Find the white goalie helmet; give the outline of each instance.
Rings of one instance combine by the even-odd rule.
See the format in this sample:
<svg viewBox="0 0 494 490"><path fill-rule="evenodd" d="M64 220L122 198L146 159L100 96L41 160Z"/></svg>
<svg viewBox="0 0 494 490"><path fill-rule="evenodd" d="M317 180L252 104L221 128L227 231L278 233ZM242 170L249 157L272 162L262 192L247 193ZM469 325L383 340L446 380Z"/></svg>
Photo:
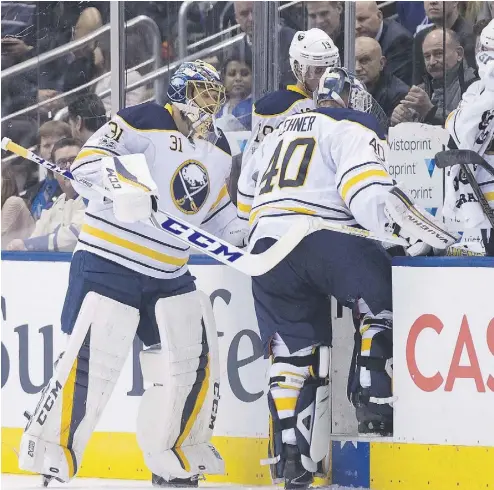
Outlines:
<svg viewBox="0 0 494 490"><path fill-rule="evenodd" d="M313 28L306 31L298 31L294 36L291 43L289 51L290 64L292 71L299 82L305 86L308 91L313 92L317 86L317 82L323 72L323 68L340 66L340 58L338 49L328 34L317 28Z"/></svg>
<svg viewBox="0 0 494 490"><path fill-rule="evenodd" d="M480 35L480 51L494 51L494 20L493 18L482 31Z"/></svg>

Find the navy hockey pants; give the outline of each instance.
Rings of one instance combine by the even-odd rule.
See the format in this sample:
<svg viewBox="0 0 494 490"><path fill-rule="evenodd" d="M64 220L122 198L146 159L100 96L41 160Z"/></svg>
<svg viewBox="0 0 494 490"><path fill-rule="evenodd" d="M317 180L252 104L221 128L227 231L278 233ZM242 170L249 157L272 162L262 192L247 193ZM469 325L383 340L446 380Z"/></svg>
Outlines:
<svg viewBox="0 0 494 490"><path fill-rule="evenodd" d="M383 310L392 310L392 294L391 281L392 277L391 258L380 244L367 239L326 230L322 230L305 237L297 247L273 269L264 275L252 278L252 287L258 323L266 357L268 356L271 338L276 332L280 335L291 352L319 343L330 345L332 338L330 323L330 296L334 296L343 306L352 307L358 298L363 298L373 313L377 314ZM252 253L262 253L276 241L270 237L257 240Z"/></svg>
<svg viewBox="0 0 494 490"><path fill-rule="evenodd" d="M195 290L195 277L188 272L178 278L170 279L158 279L139 273L106 259L86 251L77 251L72 258L69 276L69 283L61 318L62 332L71 333L83 301L88 292L93 291L122 303L139 309L140 315L140 320L136 335L148 346L159 343L159 333L155 316L155 305L158 299L183 294Z"/></svg>

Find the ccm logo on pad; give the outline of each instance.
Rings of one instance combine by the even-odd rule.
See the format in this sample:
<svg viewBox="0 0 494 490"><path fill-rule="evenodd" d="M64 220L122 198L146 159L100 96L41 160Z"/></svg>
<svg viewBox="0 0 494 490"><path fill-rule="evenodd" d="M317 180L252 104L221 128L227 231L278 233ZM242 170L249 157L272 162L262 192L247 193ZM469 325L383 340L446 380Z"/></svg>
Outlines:
<svg viewBox="0 0 494 490"><path fill-rule="evenodd" d="M446 392L452 392L457 379L467 379L474 384L478 393L484 393L488 390L494 392L494 371L486 372L488 366L492 366L492 359L488 362L482 356L479 363L479 345L475 345L467 316L463 316L454 348L451 353L447 353L449 366L448 371L442 373L438 370L432 375L431 365L437 369L442 354L445 350L444 342L440 339L445 336L448 329L455 326L450 324L442 335L444 324L438 317L432 314L425 314L416 319L411 327L406 344L406 361L408 370L413 381L418 388L426 392L432 392L441 388ZM417 341L424 331L430 329L435 331L438 337L434 344L439 357L429 359L426 365L420 365L417 361ZM494 358L494 317L488 324L486 329L482 328L485 333L484 342L487 342L487 348Z"/></svg>

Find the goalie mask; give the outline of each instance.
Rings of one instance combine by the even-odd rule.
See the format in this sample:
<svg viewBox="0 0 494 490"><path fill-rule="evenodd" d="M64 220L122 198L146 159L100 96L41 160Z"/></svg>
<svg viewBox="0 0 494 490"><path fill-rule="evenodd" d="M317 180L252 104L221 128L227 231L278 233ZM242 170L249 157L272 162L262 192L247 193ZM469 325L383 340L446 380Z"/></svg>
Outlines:
<svg viewBox="0 0 494 490"><path fill-rule="evenodd" d="M196 134L205 137L213 128L216 133L215 117L225 102L225 90L217 70L211 65L200 60L183 63L171 78L167 94L169 99L182 113L190 121L191 135Z"/></svg>
<svg viewBox="0 0 494 490"><path fill-rule="evenodd" d="M323 31L317 28L314 28L307 31L299 31L294 36L289 49L290 64L292 71L299 82L303 85L307 92L313 93L317 87L318 82L327 67L335 67L340 66L340 60L338 48L334 44L331 38Z"/></svg>
<svg viewBox="0 0 494 490"><path fill-rule="evenodd" d="M318 88L313 97L318 108L323 102L329 100L335 102L339 107L352 109L374 115L378 121L383 131L386 132L389 126L389 121L385 113L379 104L366 89L365 85L344 68L336 67L327 68L320 80Z"/></svg>

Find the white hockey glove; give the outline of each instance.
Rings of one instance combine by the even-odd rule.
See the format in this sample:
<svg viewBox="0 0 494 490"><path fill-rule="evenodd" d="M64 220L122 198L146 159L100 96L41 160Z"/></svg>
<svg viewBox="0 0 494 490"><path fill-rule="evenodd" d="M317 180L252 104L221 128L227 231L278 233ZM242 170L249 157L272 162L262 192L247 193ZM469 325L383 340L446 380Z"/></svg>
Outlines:
<svg viewBox="0 0 494 490"><path fill-rule="evenodd" d="M113 210L116 220L126 223L132 223L149 219L152 212L157 210L158 193L156 184L150 175L145 156L142 153L122 156L105 158L101 159L104 186L112 194Z"/></svg>
<svg viewBox="0 0 494 490"><path fill-rule="evenodd" d="M410 247L406 250L407 254L412 256L425 255L433 247L439 249L445 249L454 243L460 238L458 234L451 232L445 230L442 223L429 213L416 205L407 195L403 190L396 186L391 188L387 197L384 211L390 222L388 226L395 233L409 241Z"/></svg>

